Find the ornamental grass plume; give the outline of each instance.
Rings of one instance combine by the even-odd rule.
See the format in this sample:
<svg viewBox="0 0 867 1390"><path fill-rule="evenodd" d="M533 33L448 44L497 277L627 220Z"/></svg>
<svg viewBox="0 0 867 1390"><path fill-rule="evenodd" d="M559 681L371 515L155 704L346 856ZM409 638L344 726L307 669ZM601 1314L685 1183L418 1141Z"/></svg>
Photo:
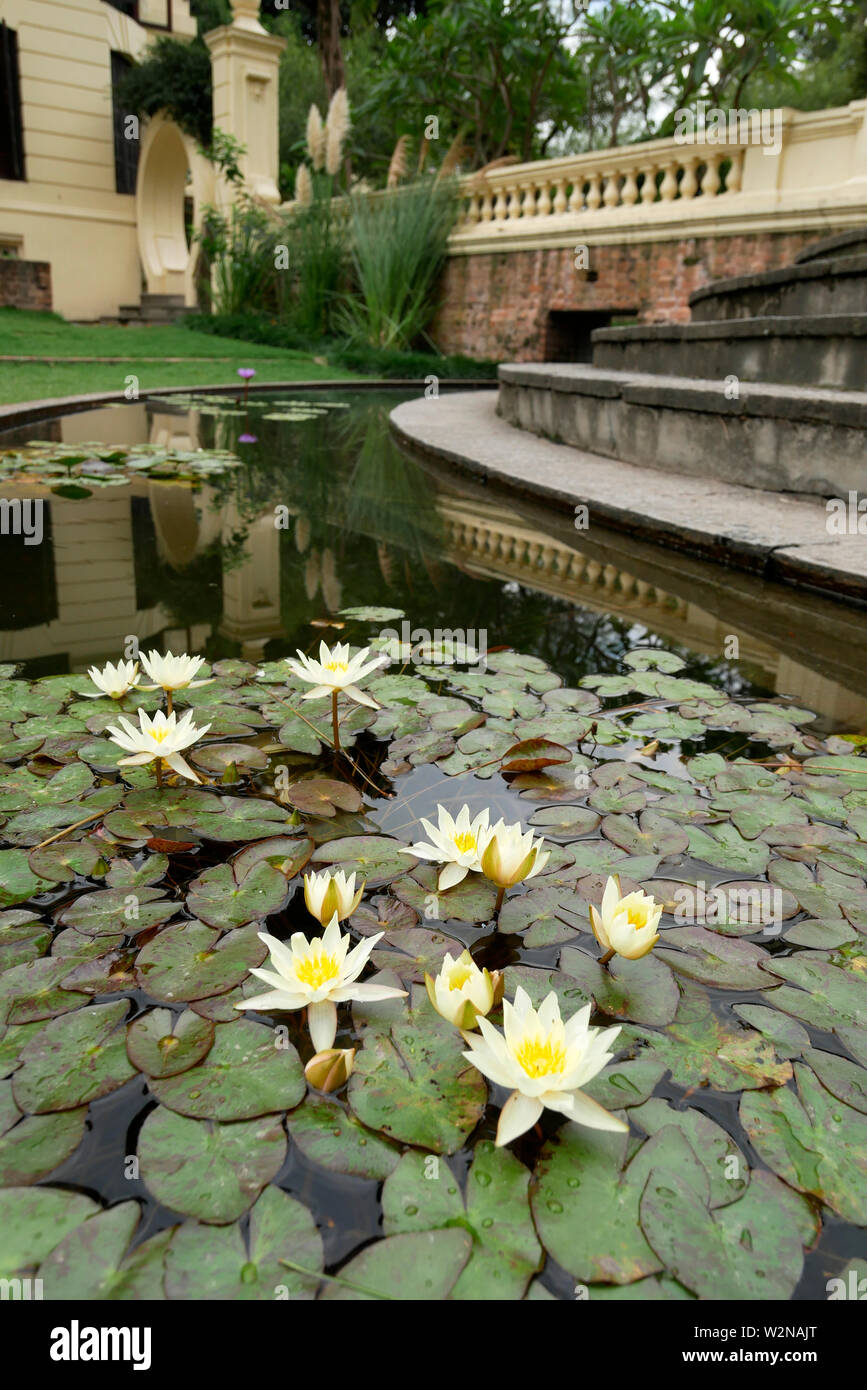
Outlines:
<svg viewBox="0 0 867 1390"><path fill-rule="evenodd" d="M400 180L406 176L408 168L407 157L409 142L409 136L403 133L397 140L389 165L386 185L389 189L397 187Z"/></svg>
<svg viewBox="0 0 867 1390"><path fill-rule="evenodd" d="M306 144L312 166L315 171L321 171L324 165L326 148L326 134L325 129L318 106L314 103L310 107L308 114L306 128Z"/></svg>
<svg viewBox="0 0 867 1390"><path fill-rule="evenodd" d="M310 172L306 164L301 164L296 172L295 187L295 195L296 201L300 207L311 207L313 200L313 186Z"/></svg>
<svg viewBox="0 0 867 1390"><path fill-rule="evenodd" d="M339 172L343 155L343 147L350 128L350 116L348 96L344 87L340 87L334 93L330 102L325 128L325 170L332 177Z"/></svg>

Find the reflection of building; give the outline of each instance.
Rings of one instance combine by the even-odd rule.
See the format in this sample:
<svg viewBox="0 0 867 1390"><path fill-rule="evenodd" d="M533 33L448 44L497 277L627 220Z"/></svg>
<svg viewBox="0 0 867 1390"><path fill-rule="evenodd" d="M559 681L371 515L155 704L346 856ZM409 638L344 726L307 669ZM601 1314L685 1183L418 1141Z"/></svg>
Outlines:
<svg viewBox="0 0 867 1390"><path fill-rule="evenodd" d="M247 660L258 660L267 642L282 638L280 530L271 507L250 519L233 487L222 501L213 487L192 488L141 478L127 486L105 489L83 502L41 493L50 500L51 532L40 551L52 604L29 603L22 626L0 619L0 661L41 661L54 670L83 670L90 662L117 658L130 634L143 643L158 636L175 649L202 649L209 640L221 639ZM470 575L520 583L523 588L639 623L666 640L720 659L730 638L738 637L739 657L759 682L845 724L867 725L859 610L778 587L614 534L575 532L570 522L533 504L506 502L463 479L460 488L432 477L428 480L440 524L441 552L432 540L420 556L425 564L445 560ZM194 449L200 445L200 417L197 411L159 410L139 404L66 417L55 423L64 443L84 443L95 436L106 443L132 444L144 438L167 447ZM341 607L341 582L334 549L310 547L309 520L289 508L289 534L304 562L298 581L330 613ZM190 568L220 544L244 536L243 552L209 573L208 585L217 586L208 621L177 629L177 592ZM381 562L384 536L400 546L384 508L357 522ZM140 526L143 518L154 565L163 566L166 594L148 573Z"/></svg>

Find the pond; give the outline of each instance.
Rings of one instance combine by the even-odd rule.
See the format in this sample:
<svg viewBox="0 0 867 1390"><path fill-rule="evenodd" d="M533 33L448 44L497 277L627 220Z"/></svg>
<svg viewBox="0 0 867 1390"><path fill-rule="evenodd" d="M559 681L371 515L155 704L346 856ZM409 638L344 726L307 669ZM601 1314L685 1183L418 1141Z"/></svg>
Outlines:
<svg viewBox="0 0 867 1390"><path fill-rule="evenodd" d="M0 1276L41 1279L45 1299L826 1299L864 1273L865 1192L867 839L863 614L596 527L578 533L567 516L439 470L400 451L388 435L388 411L409 393L349 390L164 398L69 415L0 437L0 660ZM172 697L204 732L183 754L197 783L163 763L127 766L110 730L165 703L143 680L119 701L100 695L86 669L153 651L198 653L205 663ZM338 998L334 1039L329 1003L262 1000L262 977L322 929L305 904L304 874L355 872L362 900L339 905L340 929L369 961ZM604 1065L561 1091L540 1089L563 1039L545 1023L556 1009L613 1033ZM331 695L283 658L319 654L322 640L391 663L357 678L362 700L339 695L335 750ZM552 995L508 1065L484 1061L491 1036ZM434 832L464 806L454 875L419 850ZM475 859L499 819L532 834L519 875L504 873L509 836ZM442 1016L472 977L488 1018ZM297 976L319 989L330 943ZM313 1028L319 1050L344 1049L309 1071ZM573 1024L584 1069L592 1038Z"/></svg>

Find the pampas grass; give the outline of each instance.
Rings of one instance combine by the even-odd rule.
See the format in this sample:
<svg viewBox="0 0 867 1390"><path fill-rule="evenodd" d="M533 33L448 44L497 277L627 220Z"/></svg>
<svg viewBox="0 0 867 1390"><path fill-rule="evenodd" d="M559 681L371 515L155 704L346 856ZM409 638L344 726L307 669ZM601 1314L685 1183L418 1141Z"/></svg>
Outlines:
<svg viewBox="0 0 867 1390"><path fill-rule="evenodd" d="M344 87L340 87L334 93L330 102L325 125L325 171L333 177L339 172L342 160L344 143L350 129L350 113L348 97Z"/></svg>
<svg viewBox="0 0 867 1390"><path fill-rule="evenodd" d="M405 177L408 169L407 158L407 153L409 145L409 138L408 134L402 134L397 140L388 169L387 180L387 188L391 189L397 186L400 180Z"/></svg>
<svg viewBox="0 0 867 1390"><path fill-rule="evenodd" d="M310 207L313 201L313 186L310 172L306 164L301 164L296 172L295 185L295 195L296 201L300 207Z"/></svg>
<svg viewBox="0 0 867 1390"><path fill-rule="evenodd" d="M325 157L325 129L318 106L314 102L309 109L306 128L306 140L308 152L312 166L315 171L321 171L324 165Z"/></svg>

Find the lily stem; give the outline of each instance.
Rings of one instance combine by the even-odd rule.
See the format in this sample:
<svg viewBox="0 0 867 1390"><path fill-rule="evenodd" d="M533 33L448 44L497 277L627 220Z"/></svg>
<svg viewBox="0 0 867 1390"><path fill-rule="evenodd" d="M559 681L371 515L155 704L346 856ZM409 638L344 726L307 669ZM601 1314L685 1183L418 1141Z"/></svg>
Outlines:
<svg viewBox="0 0 867 1390"><path fill-rule="evenodd" d="M163 786L162 759L158 757L155 761L156 775L156 782L158 790L162 790Z"/></svg>
<svg viewBox="0 0 867 1390"><path fill-rule="evenodd" d="M506 890L505 886L499 886L494 912L496 917L498 918L503 904Z"/></svg>
<svg viewBox="0 0 867 1390"><path fill-rule="evenodd" d="M335 751L340 751L339 725L338 712L338 693L336 689L332 689L332 718L333 740Z"/></svg>
<svg viewBox="0 0 867 1390"><path fill-rule="evenodd" d="M611 948L599 958L599 964L603 966L608 964L607 963L612 959L615 954L614 948Z"/></svg>
<svg viewBox="0 0 867 1390"><path fill-rule="evenodd" d="M171 715L173 711L173 691L170 689L166 689L167 715Z"/></svg>

